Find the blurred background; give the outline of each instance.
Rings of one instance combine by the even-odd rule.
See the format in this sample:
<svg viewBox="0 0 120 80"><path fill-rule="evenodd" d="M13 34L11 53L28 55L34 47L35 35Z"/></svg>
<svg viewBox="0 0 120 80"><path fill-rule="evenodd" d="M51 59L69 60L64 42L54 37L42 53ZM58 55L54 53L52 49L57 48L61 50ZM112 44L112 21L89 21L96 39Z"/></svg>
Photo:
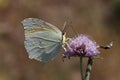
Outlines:
<svg viewBox="0 0 120 80"><path fill-rule="evenodd" d="M120 80L120 47L120 0L0 0L0 80L81 80L80 77L79 62L79 58L71 58L70 60L66 59L63 63L62 59L62 55L63 51L58 55L56 59L47 63L43 63L35 60L30 60L24 47L24 32L23 27L21 23L22 20L29 17L34 17L42 19L56 26L60 29L62 29L62 26L65 21L71 21L72 29L70 26L67 30L67 36L70 37L74 37L75 35L82 34L87 34L91 36L100 45L106 45L110 43L112 41L114 41L114 46L109 50L104 50L100 49L101 53L101 57L103 57L103 59L95 59L94 62L91 76L91 80ZM84 67L86 64L86 58L84 61Z"/></svg>

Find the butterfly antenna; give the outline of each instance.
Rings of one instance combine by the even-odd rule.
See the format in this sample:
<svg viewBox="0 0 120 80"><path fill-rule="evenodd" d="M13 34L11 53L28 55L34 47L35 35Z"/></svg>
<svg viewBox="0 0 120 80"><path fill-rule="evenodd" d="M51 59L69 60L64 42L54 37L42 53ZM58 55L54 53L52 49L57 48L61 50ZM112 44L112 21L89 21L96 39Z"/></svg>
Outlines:
<svg viewBox="0 0 120 80"><path fill-rule="evenodd" d="M62 33L64 34L66 30L67 21L65 21L63 25Z"/></svg>
<svg viewBox="0 0 120 80"><path fill-rule="evenodd" d="M68 28L71 27L71 28L75 34L76 34L75 30L71 24L72 24L72 20L71 22L69 19L68 17L67 21L64 22L62 32L63 36L65 33L66 31L67 33Z"/></svg>

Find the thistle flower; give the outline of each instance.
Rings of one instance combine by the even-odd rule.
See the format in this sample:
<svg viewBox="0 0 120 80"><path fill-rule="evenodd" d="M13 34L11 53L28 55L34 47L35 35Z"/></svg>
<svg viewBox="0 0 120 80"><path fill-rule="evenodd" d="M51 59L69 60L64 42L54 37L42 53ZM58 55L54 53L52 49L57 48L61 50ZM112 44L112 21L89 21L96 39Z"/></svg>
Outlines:
<svg viewBox="0 0 120 80"><path fill-rule="evenodd" d="M94 56L100 53L98 49L97 50L98 46L95 41L93 41L88 35L80 34L82 35L78 35L78 37L72 39L68 42L68 46L66 47L68 47L67 52L66 50L63 54L63 57L67 57L78 56L84 56L89 57Z"/></svg>

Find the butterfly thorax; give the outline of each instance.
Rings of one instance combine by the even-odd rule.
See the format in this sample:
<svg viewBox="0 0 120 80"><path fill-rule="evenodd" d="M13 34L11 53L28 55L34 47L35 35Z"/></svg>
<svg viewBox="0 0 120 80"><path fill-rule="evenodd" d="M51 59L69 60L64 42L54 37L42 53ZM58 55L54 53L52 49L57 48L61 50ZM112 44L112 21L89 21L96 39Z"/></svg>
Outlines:
<svg viewBox="0 0 120 80"><path fill-rule="evenodd" d="M66 51L66 45L67 45L69 40L66 36L66 33L64 33L62 37L62 46L65 51Z"/></svg>

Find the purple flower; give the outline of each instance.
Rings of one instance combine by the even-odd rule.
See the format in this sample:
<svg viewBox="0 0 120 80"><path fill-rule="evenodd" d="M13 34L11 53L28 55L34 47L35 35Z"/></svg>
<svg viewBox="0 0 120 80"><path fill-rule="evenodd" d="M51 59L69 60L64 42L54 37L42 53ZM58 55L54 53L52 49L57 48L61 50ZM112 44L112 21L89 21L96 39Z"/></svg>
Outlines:
<svg viewBox="0 0 120 80"><path fill-rule="evenodd" d="M72 39L68 42L68 47L67 52L66 50L64 54L63 52L63 57L67 57L78 56L86 56L87 57L94 56L100 53L97 48L98 48L98 46L95 41L93 41L88 35L84 35L82 34L77 37Z"/></svg>

